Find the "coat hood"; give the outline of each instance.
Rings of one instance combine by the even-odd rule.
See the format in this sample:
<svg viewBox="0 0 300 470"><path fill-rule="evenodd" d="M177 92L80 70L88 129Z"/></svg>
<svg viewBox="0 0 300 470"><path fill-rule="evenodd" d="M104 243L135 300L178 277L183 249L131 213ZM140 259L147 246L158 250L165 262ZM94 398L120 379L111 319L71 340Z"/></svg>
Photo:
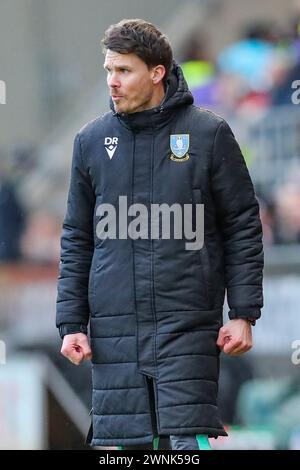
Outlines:
<svg viewBox="0 0 300 470"><path fill-rule="evenodd" d="M181 106L193 104L194 99L189 89L181 68L174 60L173 65L169 78L167 79L167 83L165 95L162 101L158 106L144 111L133 113L119 113L115 111L112 99L110 99L110 107L113 113L120 121L124 125L133 131L137 131L148 128L159 128L165 124L173 114L176 109Z"/></svg>

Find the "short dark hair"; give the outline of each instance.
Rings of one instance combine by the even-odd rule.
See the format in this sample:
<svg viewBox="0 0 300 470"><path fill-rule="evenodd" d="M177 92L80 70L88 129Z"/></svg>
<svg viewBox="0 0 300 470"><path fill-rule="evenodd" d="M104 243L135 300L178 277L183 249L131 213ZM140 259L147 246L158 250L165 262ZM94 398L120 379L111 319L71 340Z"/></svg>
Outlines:
<svg viewBox="0 0 300 470"><path fill-rule="evenodd" d="M122 19L119 23L111 25L106 31L104 37L101 42L103 46L104 54L108 49L121 54L134 53L146 64L148 68L158 65L164 65L166 72L164 78L165 82L172 68L173 56L172 49L168 38L152 24L141 19Z"/></svg>

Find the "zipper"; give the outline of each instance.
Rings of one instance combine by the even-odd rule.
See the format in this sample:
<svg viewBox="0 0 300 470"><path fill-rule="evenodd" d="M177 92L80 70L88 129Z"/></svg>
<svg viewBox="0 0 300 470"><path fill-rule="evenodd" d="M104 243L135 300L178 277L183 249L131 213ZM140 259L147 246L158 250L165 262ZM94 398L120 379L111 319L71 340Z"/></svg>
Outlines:
<svg viewBox="0 0 300 470"><path fill-rule="evenodd" d="M150 261L151 265L150 269L151 279L151 301L152 313L154 321L154 334L153 338L154 344L153 360L154 366L154 375L156 375L156 348L157 322L155 308L154 275L154 257L153 240L150 236L150 242L151 252ZM153 431L154 439L158 437L158 432L156 410L155 408L156 400L154 389L154 380L152 376L147 375L148 385L149 383L150 405L150 410L152 427ZM151 185L150 210L151 212L153 201L153 189L154 167L154 145L155 135L153 130L152 142L151 151Z"/></svg>
<svg viewBox="0 0 300 470"><path fill-rule="evenodd" d="M150 235L150 245L151 249L150 264L151 288L151 303L152 313L154 321L154 334L153 338L154 344L153 360L154 366L154 374L156 377L156 338L157 332L156 330L157 326L157 322L155 309L155 305L154 278L154 257L153 240ZM154 129L153 131L151 151L151 186L150 209L150 213L151 213L153 201L153 184L154 162L154 139L155 141Z"/></svg>
<svg viewBox="0 0 300 470"><path fill-rule="evenodd" d="M138 351L139 333L139 329L137 309L136 291L135 272L135 248L133 239L131 239L132 253L132 282L133 298L135 315L136 327L136 353L137 367L139 367L139 356ZM133 150L132 161L131 184L131 205L134 201L134 187L135 165L135 160L136 138L136 134L132 131L133 137Z"/></svg>

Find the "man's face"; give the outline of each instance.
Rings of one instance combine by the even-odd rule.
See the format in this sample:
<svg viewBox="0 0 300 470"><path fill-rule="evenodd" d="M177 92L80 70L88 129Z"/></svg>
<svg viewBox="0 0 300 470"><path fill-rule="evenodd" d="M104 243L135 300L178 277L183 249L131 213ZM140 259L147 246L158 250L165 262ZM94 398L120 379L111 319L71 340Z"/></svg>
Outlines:
<svg viewBox="0 0 300 470"><path fill-rule="evenodd" d="M107 49L105 58L104 67L107 72L107 82L116 112L135 113L152 107L152 99L154 92L153 74L155 67L148 69L147 65L134 53L121 54Z"/></svg>

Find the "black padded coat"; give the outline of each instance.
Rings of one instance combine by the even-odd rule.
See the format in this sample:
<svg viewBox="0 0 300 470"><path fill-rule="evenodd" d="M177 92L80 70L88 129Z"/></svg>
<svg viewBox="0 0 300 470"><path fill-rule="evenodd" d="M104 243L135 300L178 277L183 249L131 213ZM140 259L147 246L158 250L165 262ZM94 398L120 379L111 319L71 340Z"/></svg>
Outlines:
<svg viewBox="0 0 300 470"><path fill-rule="evenodd" d="M116 113L111 105L111 111L87 124L75 137L70 187L61 241L61 257L57 304L57 322L61 335L77 331L86 331L86 325L90 323L93 389L92 430L91 445L130 445L150 443L156 435L182 434L207 434L214 437L226 434L220 419L217 402L220 348L215 344L222 321L224 297L226 289L230 318L259 317L263 305L262 284L263 257L262 232L258 204L249 174L239 147L229 126L222 118L212 112L195 107L180 67L174 63L165 97L160 106L133 114ZM96 211L100 203L114 204L118 215L118 196L127 196L128 204L141 203L150 208L152 204L204 204L204 243L201 249L187 251L184 239L119 238L102 240L97 234L97 226L102 216ZM173 156L169 136L189 135L188 150L183 158Z"/></svg>

